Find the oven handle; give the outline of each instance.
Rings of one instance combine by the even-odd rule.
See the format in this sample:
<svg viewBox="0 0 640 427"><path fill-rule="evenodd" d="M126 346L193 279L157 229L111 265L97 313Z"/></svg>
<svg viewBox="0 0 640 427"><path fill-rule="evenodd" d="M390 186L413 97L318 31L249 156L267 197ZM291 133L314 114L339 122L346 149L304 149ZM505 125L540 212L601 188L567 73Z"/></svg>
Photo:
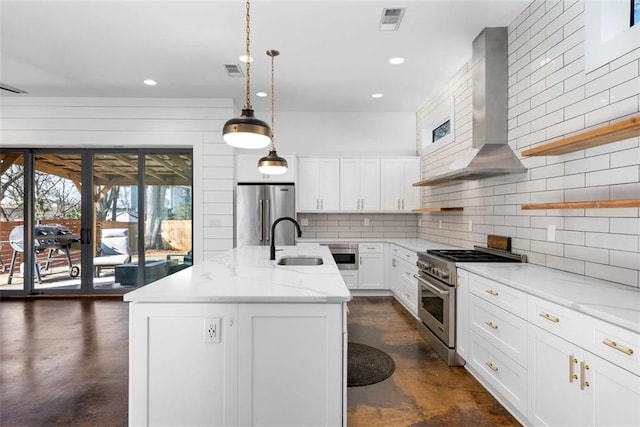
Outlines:
<svg viewBox="0 0 640 427"><path fill-rule="evenodd" d="M441 295L449 295L449 291L444 291L431 284L417 275L414 274L413 277L417 279L418 281L422 283L435 292Z"/></svg>

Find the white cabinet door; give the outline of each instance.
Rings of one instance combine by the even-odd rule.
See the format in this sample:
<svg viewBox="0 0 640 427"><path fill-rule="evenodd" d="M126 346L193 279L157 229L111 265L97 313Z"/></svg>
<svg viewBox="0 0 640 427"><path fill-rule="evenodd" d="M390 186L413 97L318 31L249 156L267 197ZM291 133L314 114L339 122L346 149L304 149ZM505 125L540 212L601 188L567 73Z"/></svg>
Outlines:
<svg viewBox="0 0 640 427"><path fill-rule="evenodd" d="M341 270L340 272L347 287L347 288L352 289L358 289L359 275L357 270Z"/></svg>
<svg viewBox="0 0 640 427"><path fill-rule="evenodd" d="M534 425L560 426L582 425L580 417L579 358L576 347L570 343L535 326L529 325L528 330L529 345L528 376L529 391L528 418Z"/></svg>
<svg viewBox="0 0 640 427"><path fill-rule="evenodd" d="M340 209L346 211L362 210L369 211L375 211L380 209L380 158L342 158L340 162L341 166L340 205Z"/></svg>
<svg viewBox="0 0 640 427"><path fill-rule="evenodd" d="M242 154L237 156L237 182L242 183L256 183L260 182L271 183L285 183L295 182L296 159L294 155L281 154L279 155L287 160L288 168L286 174L276 175L269 175L261 174L258 170L258 160L269 153L261 153L259 154Z"/></svg>
<svg viewBox="0 0 640 427"><path fill-rule="evenodd" d="M359 256L359 289L384 289L384 254L380 253L361 253Z"/></svg>
<svg viewBox="0 0 640 427"><path fill-rule="evenodd" d="M296 193L299 211L339 211L340 180L340 164L338 158L310 158L300 157L298 167L298 187Z"/></svg>
<svg viewBox="0 0 640 427"><path fill-rule="evenodd" d="M421 204L420 197L420 189L411 185L420 180L420 158L405 158L403 159L381 159L381 209L395 211L411 211L412 209L419 208Z"/></svg>
<svg viewBox="0 0 640 427"><path fill-rule="evenodd" d="M238 345L238 426L343 426L343 365L346 352L343 345L343 304L242 304L239 311L239 323L240 339Z"/></svg>
<svg viewBox="0 0 640 427"><path fill-rule="evenodd" d="M456 304L457 304L456 311L457 316L456 323L456 351L463 359L468 360L469 338L470 329L469 316L469 294L468 281L469 273L466 271L458 268L457 273Z"/></svg>
<svg viewBox="0 0 640 427"><path fill-rule="evenodd" d="M146 304L130 303L130 333L129 340L130 352L129 425L164 425L169 426L202 425L216 426L237 425L237 414L238 332L237 328L238 306L234 304ZM205 335L208 321L218 325L219 342L206 342Z"/></svg>

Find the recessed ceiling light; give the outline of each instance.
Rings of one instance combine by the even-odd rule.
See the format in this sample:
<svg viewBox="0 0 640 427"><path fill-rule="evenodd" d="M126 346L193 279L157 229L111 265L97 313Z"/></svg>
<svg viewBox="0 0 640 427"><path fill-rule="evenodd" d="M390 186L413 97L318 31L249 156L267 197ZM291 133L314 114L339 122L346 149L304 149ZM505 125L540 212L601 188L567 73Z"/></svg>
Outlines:
<svg viewBox="0 0 640 427"><path fill-rule="evenodd" d="M253 58L254 57L248 56L245 54L240 56L239 59L242 62L253 62ZM248 61L247 59L248 57Z"/></svg>
<svg viewBox="0 0 640 427"><path fill-rule="evenodd" d="M153 86L157 85L157 82L151 79L146 79L142 82L147 85L149 86Z"/></svg>
<svg viewBox="0 0 640 427"><path fill-rule="evenodd" d="M383 96L383 94L381 93L374 93L370 96L373 98L382 98Z"/></svg>
<svg viewBox="0 0 640 427"><path fill-rule="evenodd" d="M257 92L256 95L258 97L266 97L269 95L265 92Z"/></svg>
<svg viewBox="0 0 640 427"><path fill-rule="evenodd" d="M392 57L394 58L390 58L388 61L390 64L395 65L402 64L405 60L404 58L400 57Z"/></svg>

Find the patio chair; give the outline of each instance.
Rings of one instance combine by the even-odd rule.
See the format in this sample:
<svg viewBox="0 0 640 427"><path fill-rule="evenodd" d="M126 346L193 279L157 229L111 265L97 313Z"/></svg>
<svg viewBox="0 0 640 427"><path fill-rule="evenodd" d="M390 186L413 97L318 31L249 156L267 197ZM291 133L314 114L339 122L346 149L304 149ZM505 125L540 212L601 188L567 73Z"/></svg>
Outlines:
<svg viewBox="0 0 640 427"><path fill-rule="evenodd" d="M115 268L115 266L129 263L131 259L129 244L128 229L124 228L116 228L112 229L102 229L101 246L96 257L94 259L95 277L99 276L102 268Z"/></svg>

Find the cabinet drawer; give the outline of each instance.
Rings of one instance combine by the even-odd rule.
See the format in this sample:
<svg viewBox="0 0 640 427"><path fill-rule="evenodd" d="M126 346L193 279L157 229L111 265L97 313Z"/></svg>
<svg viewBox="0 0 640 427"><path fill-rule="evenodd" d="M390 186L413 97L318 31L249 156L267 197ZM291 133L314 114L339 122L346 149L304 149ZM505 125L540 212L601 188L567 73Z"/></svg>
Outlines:
<svg viewBox="0 0 640 427"><path fill-rule="evenodd" d="M403 262L399 259L396 260L398 270L399 272L399 276L404 279L415 282L417 288L417 279L413 276L418 274L418 269L416 266Z"/></svg>
<svg viewBox="0 0 640 427"><path fill-rule="evenodd" d="M520 317L526 318L527 310L527 295L519 290L512 288L474 274L469 274L469 288L471 293Z"/></svg>
<svg viewBox="0 0 640 427"><path fill-rule="evenodd" d="M471 359L470 363L473 369L490 385L496 390L512 405L521 413L526 415L527 411L527 373L526 369L519 365L496 349L493 346L473 332L471 332Z"/></svg>
<svg viewBox="0 0 640 427"><path fill-rule="evenodd" d="M384 251L384 243L360 243L358 246L359 253L383 253Z"/></svg>
<svg viewBox="0 0 640 427"><path fill-rule="evenodd" d="M392 245L391 251L392 255L396 256L411 264L415 266L417 263L418 258L417 257L417 253L406 249L396 245Z"/></svg>
<svg viewBox="0 0 640 427"><path fill-rule="evenodd" d="M399 286L398 286L396 295L401 302L403 303L410 313L417 317L418 292L417 287L417 283L415 279L409 280L402 277L399 281Z"/></svg>
<svg viewBox="0 0 640 427"><path fill-rule="evenodd" d="M586 344L586 348L602 358L631 372L636 375L640 376L640 334L600 320L591 318L591 325L588 329L589 333L589 339Z"/></svg>
<svg viewBox="0 0 640 427"><path fill-rule="evenodd" d="M590 324L589 317L568 308L536 297L530 296L528 306L528 322L579 346L583 347L587 338L587 329Z"/></svg>
<svg viewBox="0 0 640 427"><path fill-rule="evenodd" d="M517 363L526 368L527 354L526 355L527 345L527 325L526 321L508 312L485 301L474 295L471 295L470 302L470 324L471 330L494 346L500 351L507 355Z"/></svg>

